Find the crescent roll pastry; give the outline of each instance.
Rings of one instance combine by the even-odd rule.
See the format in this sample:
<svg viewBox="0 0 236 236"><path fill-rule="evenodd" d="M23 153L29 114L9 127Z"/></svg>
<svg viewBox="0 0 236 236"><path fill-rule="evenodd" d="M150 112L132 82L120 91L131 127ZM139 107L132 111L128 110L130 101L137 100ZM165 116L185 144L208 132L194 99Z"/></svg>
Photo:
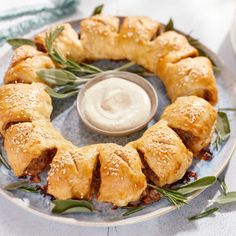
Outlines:
<svg viewBox="0 0 236 236"><path fill-rule="evenodd" d="M119 18L112 16L95 15L95 16L82 20L80 24L80 39L82 44L84 48L85 54L86 59L92 60L101 59L112 59L114 60L125 59L125 54L124 56L122 52L118 46L118 42Z"/></svg>
<svg viewBox="0 0 236 236"><path fill-rule="evenodd" d="M4 83L6 84L19 82L17 83L26 83L39 82L44 83L37 74L36 72L43 69L48 69L55 68L55 66L51 59L45 54L39 51L38 51L33 47L27 45L23 45L15 50L11 63L8 69L5 74L4 79Z"/></svg>
<svg viewBox="0 0 236 236"><path fill-rule="evenodd" d="M167 63L163 65L161 69L159 69L159 75L165 86L167 91L167 93L170 98L172 102L176 100L177 97L193 95L203 98L212 104L216 104L218 99L218 94L214 75L212 65L210 61L207 57L196 57L194 58L187 58L180 61L176 63Z"/></svg>
<svg viewBox="0 0 236 236"><path fill-rule="evenodd" d="M190 45L186 37L174 31L168 31L161 34L151 41L145 44L143 48L142 47L143 54L138 58L137 63L141 65L150 71L158 75L159 75L159 70L160 64L164 64L168 62L174 63L184 58L197 56L198 52L195 48Z"/></svg>
<svg viewBox="0 0 236 236"><path fill-rule="evenodd" d="M24 176L31 176L33 180L38 181L38 175L49 165L57 150L57 146L64 141L63 137L54 129L49 121L40 120L40 121L20 123L12 125L6 131L4 139L4 145L7 155L9 163L15 175L19 177Z"/></svg>
<svg viewBox="0 0 236 236"><path fill-rule="evenodd" d="M140 139L129 144L133 146L139 153L141 155L144 166L144 172L147 177L158 186L162 187L163 185L171 184L177 181L183 177L186 171L190 166L192 162L192 154L185 146L180 138L172 129L168 127L166 121L161 120L153 126L146 131Z"/></svg>
<svg viewBox="0 0 236 236"><path fill-rule="evenodd" d="M141 16L129 16L131 17L126 17L122 23L121 26L119 34L119 46L121 51L122 51L126 58L135 62L138 63L148 57L149 56L145 54L145 48L156 35L160 28L160 24L157 22L147 17ZM140 63L143 64L145 63Z"/></svg>
<svg viewBox="0 0 236 236"><path fill-rule="evenodd" d="M44 85L39 83L34 83L32 84L10 84L0 87L0 132L3 136L5 131L12 123L23 122L27 122L40 119L44 119L49 121L52 110L51 98L44 90Z"/></svg>
<svg viewBox="0 0 236 236"><path fill-rule="evenodd" d="M55 198L64 200L73 198L78 199L87 199L91 197L92 191L92 185L93 173L96 167L98 153L96 145L87 146L80 148L78 148L71 144L65 144L64 146L60 146L56 155L53 159L51 164L51 168L48 174L48 183L47 192L55 197Z"/></svg>
<svg viewBox="0 0 236 236"><path fill-rule="evenodd" d="M181 138L186 146L195 154L196 154L204 148L207 147L211 140L215 127L217 116L217 114L213 106L212 106L205 100L201 98L194 96L178 97L175 102L167 107L162 114L161 119L168 121L168 126L175 130Z"/></svg>
<svg viewBox="0 0 236 236"><path fill-rule="evenodd" d="M129 147L123 147L116 144L110 144L105 144L101 146L100 151L99 159L100 163L100 168L101 182L99 191L98 196L98 201L104 202L108 202L112 203L117 206L126 206L130 202L138 200L146 187L146 179L142 172L142 164L139 156L137 152L133 148Z"/></svg>
<svg viewBox="0 0 236 236"><path fill-rule="evenodd" d="M45 39L46 35L53 31L58 27L63 27L64 29L53 42L53 47L61 53L65 58L72 59L78 62L81 62L84 57L84 50L82 45L78 37L78 35L75 31L71 26L70 24L66 23L67 24L63 24L55 26L46 31L43 32L35 36L35 42L37 46L41 49L46 52L45 41Z"/></svg>

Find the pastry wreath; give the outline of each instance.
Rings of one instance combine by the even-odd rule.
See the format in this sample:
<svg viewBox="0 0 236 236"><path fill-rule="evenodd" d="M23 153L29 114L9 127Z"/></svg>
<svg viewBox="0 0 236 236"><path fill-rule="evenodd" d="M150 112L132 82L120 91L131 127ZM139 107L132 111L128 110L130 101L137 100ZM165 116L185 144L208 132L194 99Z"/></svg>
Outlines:
<svg viewBox="0 0 236 236"><path fill-rule="evenodd" d="M50 96L45 92L45 86L37 75L37 70L57 67L46 53L44 42L46 32L41 33L34 38L39 50L27 45L17 48L4 78L4 84L0 89L0 132L4 139L4 145L10 166L17 177L30 176L34 181L38 180L38 175L50 164L47 180L47 192L58 199L89 199L95 194L98 201L112 203L117 206L125 206L132 202L139 201L147 195L147 181L151 181L158 186L164 186L175 182L182 178L192 162L193 154L196 155L209 144L215 127L217 114L213 106L217 101L217 89L211 63L206 57L199 57L196 49L190 45L184 36L174 31L165 32L161 33L161 25L157 22L146 17L126 17L121 24L118 17L98 15L81 21L80 30L80 38L69 24L63 24L64 28L54 43L54 47L66 57L80 62L84 60L111 59L115 60L128 59L144 67L159 76L165 85L168 95L173 103L167 107L161 117L160 121L145 131L142 137L124 146L111 143L105 144L97 144L78 148L70 142L64 139L59 132L54 129L50 122L52 107Z"/></svg>

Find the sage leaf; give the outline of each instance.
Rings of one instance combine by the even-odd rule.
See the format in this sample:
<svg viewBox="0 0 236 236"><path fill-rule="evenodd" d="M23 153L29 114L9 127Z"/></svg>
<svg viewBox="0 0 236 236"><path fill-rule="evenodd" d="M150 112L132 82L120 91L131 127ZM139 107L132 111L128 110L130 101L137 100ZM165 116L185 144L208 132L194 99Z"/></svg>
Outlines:
<svg viewBox="0 0 236 236"><path fill-rule="evenodd" d="M224 204L236 202L236 192L229 192L226 194L222 194L215 199L214 202L220 204Z"/></svg>
<svg viewBox="0 0 236 236"><path fill-rule="evenodd" d="M218 180L219 182L223 191L224 195L228 194L227 193L227 190L228 188L226 184L225 179L220 180L219 178Z"/></svg>
<svg viewBox="0 0 236 236"><path fill-rule="evenodd" d="M54 200L53 202L54 206L52 210L53 213L60 214L80 212L91 212L95 209L94 208L91 202L83 200L75 200L69 199L71 200Z"/></svg>
<svg viewBox="0 0 236 236"><path fill-rule="evenodd" d="M144 206L139 206L135 207L131 207L127 208L127 211L121 215L126 216L127 216L135 213L144 209L146 207Z"/></svg>
<svg viewBox="0 0 236 236"><path fill-rule="evenodd" d="M1 163L6 169L11 170L11 168L7 161L5 159L2 155L2 151L0 147L0 161Z"/></svg>
<svg viewBox="0 0 236 236"><path fill-rule="evenodd" d="M220 209L216 207L212 208L208 208L207 210L200 213L189 218L187 219L190 221L196 220L199 219L206 217L207 217L213 214Z"/></svg>
<svg viewBox="0 0 236 236"><path fill-rule="evenodd" d="M171 17L170 19L166 26L165 27L164 32L170 31L174 30L174 23Z"/></svg>
<svg viewBox="0 0 236 236"><path fill-rule="evenodd" d="M29 181L25 180L22 180L12 183L9 184L4 187L4 189L9 191L16 190L22 187L24 187L24 186L29 184Z"/></svg>
<svg viewBox="0 0 236 236"><path fill-rule="evenodd" d="M220 108L217 110L222 111L236 111L236 108Z"/></svg>
<svg viewBox="0 0 236 236"><path fill-rule="evenodd" d="M229 121L226 113L218 111L217 121L216 128L216 133L217 135L215 140L213 144L213 146L217 151L223 143L229 138L231 131Z"/></svg>
<svg viewBox="0 0 236 236"><path fill-rule="evenodd" d="M20 187L17 189L25 192L34 193L40 193L41 191L39 187L35 186L23 186L21 187Z"/></svg>
<svg viewBox="0 0 236 236"><path fill-rule="evenodd" d="M92 16L97 15L97 14L101 14L104 6L104 4L100 4L102 5L97 6L92 13L91 17Z"/></svg>
<svg viewBox="0 0 236 236"><path fill-rule="evenodd" d="M214 176L206 176L208 177L204 177L188 184L175 189L178 192L184 195L194 192L198 190L206 189L207 188L213 185L216 181L216 177Z"/></svg>
<svg viewBox="0 0 236 236"><path fill-rule="evenodd" d="M31 40L30 39L18 38L11 38L13 39L8 39L7 42L9 44L13 47L11 48L15 48L14 49L19 47L23 45L29 45L35 47L36 47L35 43Z"/></svg>
<svg viewBox="0 0 236 236"><path fill-rule="evenodd" d="M199 56L207 57L211 62L213 66L213 69L216 71L220 71L220 69L216 64L212 58L206 53L203 47L199 41L199 40L194 38L189 35L187 35L187 39L190 45L191 45L197 49L199 54Z"/></svg>
<svg viewBox="0 0 236 236"><path fill-rule="evenodd" d="M65 93L59 93L55 91L51 88L47 87L46 90L47 93L52 97L59 99L64 99L75 95L79 93L77 92L80 90L76 90Z"/></svg>

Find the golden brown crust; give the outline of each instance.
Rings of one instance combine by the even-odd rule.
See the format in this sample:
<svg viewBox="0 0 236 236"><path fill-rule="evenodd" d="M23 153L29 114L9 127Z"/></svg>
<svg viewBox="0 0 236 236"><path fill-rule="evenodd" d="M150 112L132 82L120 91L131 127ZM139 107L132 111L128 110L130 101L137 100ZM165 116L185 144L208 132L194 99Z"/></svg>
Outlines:
<svg viewBox="0 0 236 236"><path fill-rule="evenodd" d="M82 20L80 26L80 39L85 51L85 58L90 60L105 59L115 59L113 60L125 59L125 56L120 49L117 44L118 31L119 27L119 18L113 16L109 16L95 15L95 16Z"/></svg>
<svg viewBox="0 0 236 236"><path fill-rule="evenodd" d="M185 144L192 152L196 154L204 148L210 143L215 127L217 117L217 113L212 105L203 99L195 96L178 97L175 102L167 107L162 114L161 119L168 121L168 126L175 130L180 136L185 143Z"/></svg>
<svg viewBox="0 0 236 236"><path fill-rule="evenodd" d="M87 146L80 148L78 148L71 144L66 144L59 147L58 151L51 164L51 168L48 174L48 183L47 192L52 195L56 198L62 200L74 198L79 199L88 199L91 197L92 189L92 183L93 173L96 167L98 153L96 145Z"/></svg>
<svg viewBox="0 0 236 236"><path fill-rule="evenodd" d="M159 74L161 79L166 87L167 93L173 103L177 97L194 95L203 98L209 102L213 105L217 104L218 97L218 93L217 89L212 65L209 59L205 57L197 57L193 58L187 58L180 61L176 63L165 63L160 66L159 70Z"/></svg>
<svg viewBox="0 0 236 236"><path fill-rule="evenodd" d="M33 173L27 168L31 163L34 160L40 157L43 158L45 154L50 154L48 158L52 159L51 153L46 151L52 150L55 155L55 149L57 149L58 145L64 142L63 137L54 129L49 121L37 120L38 121L30 122L20 123L12 125L8 128L5 134L4 141L4 145L7 155L9 163L11 166L13 171L16 176L21 176L28 175L30 176L39 174L46 166L42 166L42 167L37 174L33 170L33 167L29 168L34 172ZM45 164L49 164L48 162Z"/></svg>
<svg viewBox="0 0 236 236"><path fill-rule="evenodd" d="M51 98L44 90L44 86L40 83L34 83L30 85L28 84L11 84L0 87L0 132L3 136L8 125L12 123L31 121L40 119L44 119L49 121L52 110Z"/></svg>
<svg viewBox="0 0 236 236"><path fill-rule="evenodd" d="M17 83L30 83L37 82L46 83L40 79L36 72L43 69L50 69L55 68L55 66L51 59L45 54L39 51L38 51L33 47L26 45L24 45L16 49L12 58L11 63L9 67L4 76L4 83L6 84L19 82Z"/></svg>
<svg viewBox="0 0 236 236"><path fill-rule="evenodd" d="M142 172L141 168L142 166L140 158L137 152L133 148L129 147L124 147L114 144L105 144L100 146L99 154L100 152L99 159L101 167L100 166L101 183L98 196L98 201L104 202L108 202L112 203L117 206L126 206L130 202L138 200L146 187L146 179Z"/></svg>
<svg viewBox="0 0 236 236"><path fill-rule="evenodd" d="M41 33L35 36L35 43L40 46L38 47L44 49L44 51L46 51L45 42L45 38L47 33L51 31L55 30L56 27L64 27L64 29L53 42L53 47L59 51L64 57L68 59L72 59L78 62L81 62L84 58L84 49L82 45L80 40L78 39L78 35L71 26L71 25L67 23L65 24L57 25L53 27L48 30Z"/></svg>
<svg viewBox="0 0 236 236"><path fill-rule="evenodd" d="M167 125L166 121L161 120L151 127L145 132L141 138L129 144L138 150L142 154L145 161L146 168L148 167L155 173L156 177L149 172L152 176L148 176L156 185L161 187L165 185L174 183L183 177L186 171L190 166L192 162L192 154L185 146L178 135L170 128Z"/></svg>
<svg viewBox="0 0 236 236"><path fill-rule="evenodd" d="M149 58L147 57L149 56L145 55L145 50L147 46L151 43L150 41L155 37L157 33L160 28L160 24L157 22L147 17L141 16L129 16L131 17L126 17L122 23L119 34L118 39L118 46L126 58L135 62L142 65L142 60L144 60L144 58Z"/></svg>
<svg viewBox="0 0 236 236"><path fill-rule="evenodd" d="M163 33L158 36L153 40L146 43L142 48L142 55L138 58L137 63L141 65L150 71L158 75L159 75L159 64L163 64L169 62L175 63L184 58L198 56L198 51L188 43L187 38L182 35L176 32L172 31L168 31Z"/></svg>

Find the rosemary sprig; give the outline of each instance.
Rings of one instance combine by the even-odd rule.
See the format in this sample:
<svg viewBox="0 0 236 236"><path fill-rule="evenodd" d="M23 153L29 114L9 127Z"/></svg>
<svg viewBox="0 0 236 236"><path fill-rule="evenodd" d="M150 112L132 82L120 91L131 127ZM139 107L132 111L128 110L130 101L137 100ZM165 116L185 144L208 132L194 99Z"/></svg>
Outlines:
<svg viewBox="0 0 236 236"><path fill-rule="evenodd" d="M222 111L236 111L236 108L220 108L217 110Z"/></svg>
<svg viewBox="0 0 236 236"><path fill-rule="evenodd" d="M213 208L208 208L208 209L204 211L189 218L187 219L190 221L200 219L206 217L207 217L213 214L220 209L216 207Z"/></svg>
<svg viewBox="0 0 236 236"><path fill-rule="evenodd" d="M148 186L154 189L161 194L162 197L166 198L169 202L178 207L183 206L181 205L187 204L187 194L195 192L195 191L205 189L213 185L216 181L216 177L214 176L207 176L192 182L186 185L181 186L175 189L173 189L161 188L151 184L148 184Z"/></svg>
<svg viewBox="0 0 236 236"><path fill-rule="evenodd" d="M144 206L139 206L135 207L124 207L128 210L126 212L121 215L125 216L128 216L142 210L146 207Z"/></svg>
<svg viewBox="0 0 236 236"><path fill-rule="evenodd" d="M58 26L53 30L46 34L45 41L45 46L47 50L49 55L54 62L60 65L63 69L68 70L75 73L86 74L95 74L101 72L103 71L100 68L84 63L79 64L76 62L74 60L65 58L55 47L54 49L53 43L59 35L64 29L64 27L62 26Z"/></svg>
<svg viewBox="0 0 236 236"><path fill-rule="evenodd" d="M169 202L177 207L180 207L186 204L187 204L187 197L175 190L165 188L161 188L151 184L148 184L148 186L156 190L162 197L166 198Z"/></svg>
<svg viewBox="0 0 236 236"><path fill-rule="evenodd" d="M104 4L102 4L98 6L94 9L92 14L90 15L93 16L99 14L101 14L103 10Z"/></svg>

